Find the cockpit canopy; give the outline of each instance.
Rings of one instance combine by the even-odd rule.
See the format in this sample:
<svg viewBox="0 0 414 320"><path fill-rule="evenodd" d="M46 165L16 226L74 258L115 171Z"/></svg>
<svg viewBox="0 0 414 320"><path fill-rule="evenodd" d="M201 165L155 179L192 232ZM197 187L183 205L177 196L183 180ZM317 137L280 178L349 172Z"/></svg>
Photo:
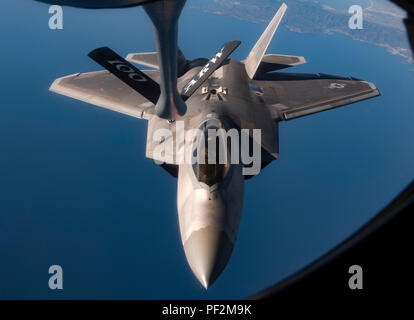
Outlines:
<svg viewBox="0 0 414 320"><path fill-rule="evenodd" d="M208 186L212 186L223 181L226 177L230 168L230 160L229 151L226 142L226 135L218 129L221 129L221 124L217 119L212 119L203 123L203 124L200 128L203 134L199 137L198 142L194 150L193 155L195 157L196 161L193 167L195 175L198 181L207 184Z"/></svg>

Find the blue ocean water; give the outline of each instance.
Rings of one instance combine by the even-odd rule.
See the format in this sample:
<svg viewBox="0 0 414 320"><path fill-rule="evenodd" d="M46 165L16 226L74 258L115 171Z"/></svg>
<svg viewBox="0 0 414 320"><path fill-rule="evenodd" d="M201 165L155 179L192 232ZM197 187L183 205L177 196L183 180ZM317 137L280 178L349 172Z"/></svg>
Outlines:
<svg viewBox="0 0 414 320"><path fill-rule="evenodd" d="M7 12L0 21L3 45L0 54L2 62L0 106L0 298L58 299L63 298L193 299L244 298L286 277L321 255L344 239L372 217L414 177L414 130L411 119L414 115L414 107L410 96L414 79L413 66L402 63L402 58L390 54L384 49L339 35L311 35L292 33L282 26L268 50L273 53L304 55L309 63L291 70L297 72L317 72L352 76L374 82L382 93L380 97L335 110L280 124L280 159L270 165L258 176L246 183L245 204L237 243L231 261L218 281L206 292L188 268L180 241L176 209L176 181L145 156L146 122L101 109L47 91L54 78L69 74L101 69L85 55L98 46L108 45L120 53L153 51L155 47L150 23L141 9L133 9L95 12L64 8L64 31L48 30L48 7L28 0L25 7L11 0L4 0L3 7ZM225 16L208 14L186 7L180 24L180 46L187 57L211 56L225 41L238 39L244 41L233 57L240 59L245 58L265 27ZM55 292L48 288L48 267L54 264L62 265L64 272L64 290Z"/></svg>
<svg viewBox="0 0 414 320"><path fill-rule="evenodd" d="M357 1L347 0L317 0L315 1L320 3L320 4L328 6L338 10L341 10L348 11L348 8L353 5L359 5L363 8L368 8L371 4L371 0L361 0Z"/></svg>

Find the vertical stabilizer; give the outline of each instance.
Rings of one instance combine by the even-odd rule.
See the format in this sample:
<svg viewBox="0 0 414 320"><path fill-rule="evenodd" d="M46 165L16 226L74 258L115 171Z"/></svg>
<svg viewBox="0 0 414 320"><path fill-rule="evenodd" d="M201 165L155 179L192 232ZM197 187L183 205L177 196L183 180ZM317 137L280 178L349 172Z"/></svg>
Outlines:
<svg viewBox="0 0 414 320"><path fill-rule="evenodd" d="M246 70L249 77L250 77L252 80L256 72L275 33L287 9L287 4L283 3L256 44L255 45L245 61L244 60Z"/></svg>

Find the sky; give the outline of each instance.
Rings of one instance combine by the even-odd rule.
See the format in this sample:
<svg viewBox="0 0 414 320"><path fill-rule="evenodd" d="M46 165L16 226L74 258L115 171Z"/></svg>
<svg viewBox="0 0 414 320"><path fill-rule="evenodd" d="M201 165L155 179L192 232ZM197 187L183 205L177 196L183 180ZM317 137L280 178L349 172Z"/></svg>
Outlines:
<svg viewBox="0 0 414 320"><path fill-rule="evenodd" d="M0 21L2 73L0 82L0 299L231 299L244 298L281 280L316 259L357 230L380 210L409 183L414 175L414 129L412 125L414 110L410 96L414 79L413 67L384 49L340 35L312 35L292 33L281 25L268 51L274 53L306 56L307 64L294 68L292 72L326 73L354 77L374 82L383 96L338 109L280 124L280 159L264 169L259 176L246 182L243 213L237 241L231 260L222 275L208 291L202 288L187 264L179 235L176 207L176 180L145 157L146 121L132 118L51 93L48 88L55 78L70 74L99 70L98 66L86 56L88 52L98 47L109 46L121 54L155 50L151 24L141 8L95 11L64 8L64 30L48 29L48 6L28 0L2 0L3 17ZM266 26L185 8L180 23L179 40L181 49L188 58L211 57L225 41L241 40L242 44L231 57L244 60ZM63 267L63 290L49 290L49 266L57 264Z"/></svg>

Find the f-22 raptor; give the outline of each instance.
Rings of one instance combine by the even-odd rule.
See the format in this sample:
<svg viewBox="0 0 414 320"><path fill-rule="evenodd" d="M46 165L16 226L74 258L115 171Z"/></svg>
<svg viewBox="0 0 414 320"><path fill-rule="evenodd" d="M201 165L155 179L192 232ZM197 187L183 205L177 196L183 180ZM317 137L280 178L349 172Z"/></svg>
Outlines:
<svg viewBox="0 0 414 320"><path fill-rule="evenodd" d="M286 73L279 70L307 63L303 57L265 53L287 9L285 3L281 6L262 35L245 60L240 61L230 58L230 54L239 46L239 40L227 43L210 59L201 58L189 61L177 47L178 21L186 0L159 0L155 1L129 0L37 0L46 3L96 9L128 7L142 5L153 23L157 48L157 52L129 54L125 59L107 47L95 49L88 55L107 70L76 74L57 79L49 89L54 92L130 116L148 120L146 156L158 161L159 165L178 180L177 204L181 238L187 260L194 274L204 287L208 288L220 275L229 261L236 239L242 211L244 181L255 175L243 174L247 164L228 161L187 163L178 160L183 149L188 147L186 139L180 145L178 138L191 129L197 128L207 134L208 129L220 129L241 131L246 128L252 144L260 144L260 170L278 157L278 122L291 120L374 97L380 94L375 84L357 79L317 73L313 74ZM204 152L214 158L221 151L206 144ZM157 140L153 138L160 129L172 132L169 137ZM255 129L261 129L260 140L255 139L253 133ZM153 70L140 71L134 64L149 67ZM234 148L226 147L225 153L235 152ZM158 153L159 147L163 147L164 152ZM220 141L227 137L218 135Z"/></svg>

